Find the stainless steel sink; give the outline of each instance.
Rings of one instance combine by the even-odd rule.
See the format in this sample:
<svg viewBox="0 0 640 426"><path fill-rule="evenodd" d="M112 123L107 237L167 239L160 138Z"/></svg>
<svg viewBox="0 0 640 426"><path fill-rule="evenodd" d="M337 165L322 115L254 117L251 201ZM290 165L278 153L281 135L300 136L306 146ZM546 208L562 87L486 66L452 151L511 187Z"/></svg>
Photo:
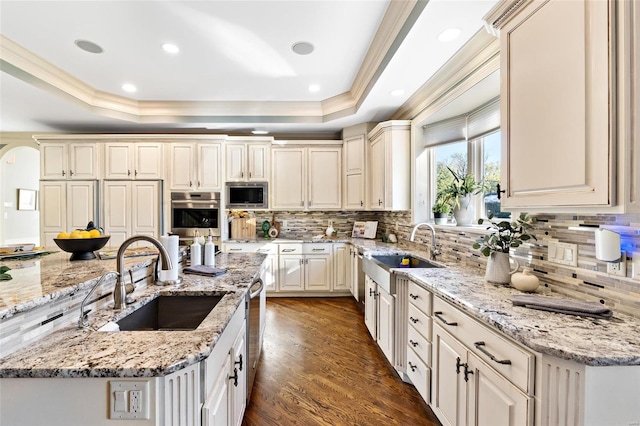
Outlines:
<svg viewBox="0 0 640 426"><path fill-rule="evenodd" d="M398 255L371 255L363 257L363 272L367 275L380 286L386 290L389 294L396 294L396 290L395 279L391 270L393 268L440 268L441 266L430 262L426 260L405 254ZM406 257L409 257L409 266L401 265L401 260Z"/></svg>
<svg viewBox="0 0 640 426"><path fill-rule="evenodd" d="M196 329L224 296L190 296L162 295L117 321L120 331L145 331L192 330Z"/></svg>
<svg viewBox="0 0 640 426"><path fill-rule="evenodd" d="M371 258L385 266L389 268L436 268L440 266L419 258L405 255L372 255ZM408 257L409 261L409 265L402 265L402 260Z"/></svg>

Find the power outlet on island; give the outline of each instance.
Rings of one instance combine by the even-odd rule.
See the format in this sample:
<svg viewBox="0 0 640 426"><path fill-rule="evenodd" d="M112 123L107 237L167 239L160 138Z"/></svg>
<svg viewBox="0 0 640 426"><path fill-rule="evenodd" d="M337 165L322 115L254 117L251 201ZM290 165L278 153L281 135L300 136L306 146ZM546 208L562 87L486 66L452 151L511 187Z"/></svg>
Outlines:
<svg viewBox="0 0 640 426"><path fill-rule="evenodd" d="M640 281L640 252L635 252L630 256L632 256L631 269L631 277L632 279Z"/></svg>
<svg viewBox="0 0 640 426"><path fill-rule="evenodd" d="M607 273L611 275L626 277L626 254L622 252L621 257L619 262L607 262Z"/></svg>
<svg viewBox="0 0 640 426"><path fill-rule="evenodd" d="M149 381L110 381L109 397L110 401L110 419L144 420L150 418L149 413Z"/></svg>

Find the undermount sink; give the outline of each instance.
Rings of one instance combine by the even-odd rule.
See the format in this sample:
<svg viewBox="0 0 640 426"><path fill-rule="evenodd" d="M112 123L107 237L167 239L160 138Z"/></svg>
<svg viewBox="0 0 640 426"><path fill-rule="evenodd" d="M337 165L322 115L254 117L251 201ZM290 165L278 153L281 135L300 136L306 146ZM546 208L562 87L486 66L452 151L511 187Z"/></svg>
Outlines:
<svg viewBox="0 0 640 426"><path fill-rule="evenodd" d="M120 331L162 331L195 330L224 296L193 296L161 295L116 322L119 327Z"/></svg>
<svg viewBox="0 0 640 426"><path fill-rule="evenodd" d="M372 255L371 258L384 265L390 268L436 268L440 267L440 266L419 258L405 255ZM409 265L402 265L402 259L409 258Z"/></svg>
<svg viewBox="0 0 640 426"><path fill-rule="evenodd" d="M389 294L396 294L395 276L391 273L391 268L440 268L441 266L419 258L405 254L401 255L372 255L363 257L363 272L367 275L380 286L386 290ZM409 258L409 265L401 265L402 258Z"/></svg>

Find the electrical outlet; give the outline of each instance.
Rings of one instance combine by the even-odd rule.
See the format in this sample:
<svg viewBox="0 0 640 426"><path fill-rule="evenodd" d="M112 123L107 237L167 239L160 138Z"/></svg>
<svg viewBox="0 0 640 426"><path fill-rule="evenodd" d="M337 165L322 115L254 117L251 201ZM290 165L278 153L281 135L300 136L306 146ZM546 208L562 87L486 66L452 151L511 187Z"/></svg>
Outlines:
<svg viewBox="0 0 640 426"><path fill-rule="evenodd" d="M110 419L150 419L149 401L150 395L149 381L109 380Z"/></svg>
<svg viewBox="0 0 640 426"><path fill-rule="evenodd" d="M282 228L287 228L288 224L287 226L287 220L283 220L281 221L282 225Z"/></svg>
<svg viewBox="0 0 640 426"><path fill-rule="evenodd" d="M607 273L612 275L626 277L626 254L622 252L621 257L619 262L607 262Z"/></svg>
<svg viewBox="0 0 640 426"><path fill-rule="evenodd" d="M632 252L631 278L640 281L640 252L634 252L633 254Z"/></svg>

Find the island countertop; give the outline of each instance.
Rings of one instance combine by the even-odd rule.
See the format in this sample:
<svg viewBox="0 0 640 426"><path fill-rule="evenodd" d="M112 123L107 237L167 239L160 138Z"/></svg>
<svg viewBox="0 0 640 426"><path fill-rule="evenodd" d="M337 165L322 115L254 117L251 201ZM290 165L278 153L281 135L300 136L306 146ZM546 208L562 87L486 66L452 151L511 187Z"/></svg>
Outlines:
<svg viewBox="0 0 640 426"><path fill-rule="evenodd" d="M184 274L182 283L168 286L149 285L134 291L135 302L119 313L108 307L89 314L89 330L80 330L73 326L66 327L0 360L0 377L154 377L167 375L207 358L235 311L244 303L249 286L254 276L259 270L265 256L261 254L221 254L216 255L216 267L226 269L226 273L214 278ZM223 295L222 299L194 331L126 331L110 332L94 330L110 321L117 320L158 296L158 295ZM26 295L16 303L3 305L3 312L15 312L25 308L30 303L44 303L61 293L78 291L80 287L88 287L97 276L116 267L108 261L66 262L54 254L41 268L57 274L54 278L44 277L41 282L42 293L28 303ZM156 257L127 258L127 268L140 268L148 266Z"/></svg>

